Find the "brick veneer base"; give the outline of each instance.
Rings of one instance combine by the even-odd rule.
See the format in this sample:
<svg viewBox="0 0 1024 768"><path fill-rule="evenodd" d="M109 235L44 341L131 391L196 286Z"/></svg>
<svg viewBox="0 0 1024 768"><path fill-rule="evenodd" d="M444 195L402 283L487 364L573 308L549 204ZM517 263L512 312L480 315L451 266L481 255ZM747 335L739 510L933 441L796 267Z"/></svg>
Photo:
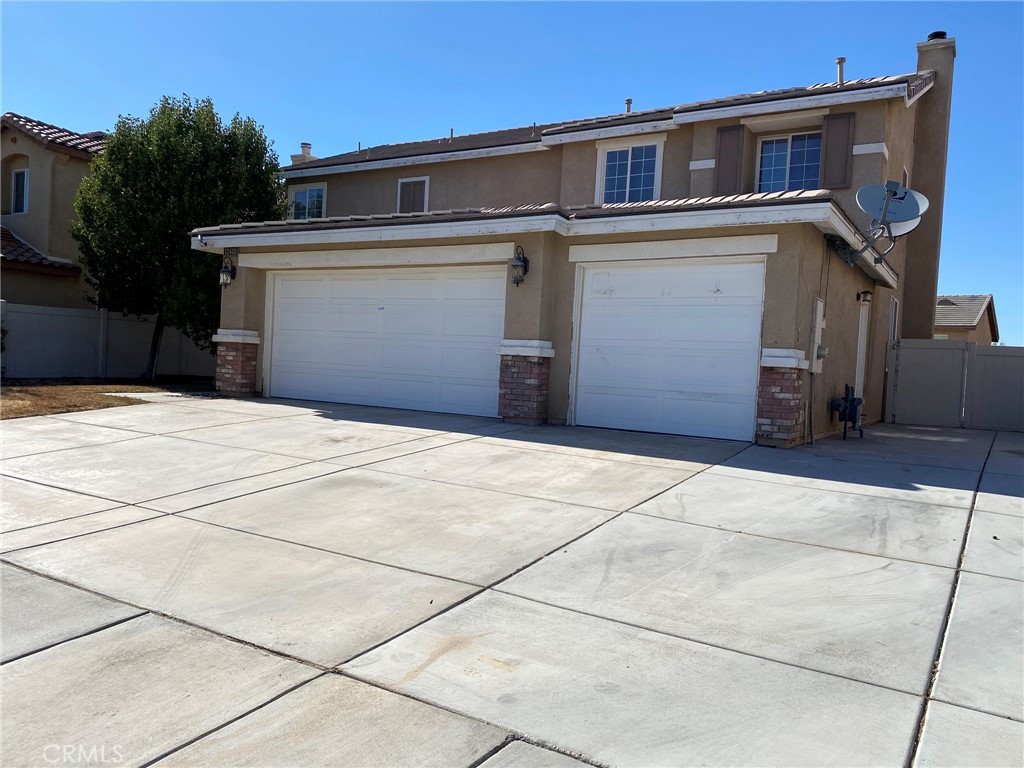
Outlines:
<svg viewBox="0 0 1024 768"><path fill-rule="evenodd" d="M232 396L251 396L255 393L258 345L249 343L218 342L215 381L217 391Z"/></svg>
<svg viewBox="0 0 1024 768"><path fill-rule="evenodd" d="M499 414L504 420L525 423L544 423L547 418L551 357L531 356L501 355L499 387Z"/></svg>
<svg viewBox="0 0 1024 768"><path fill-rule="evenodd" d="M760 372L756 419L756 442L760 445L791 447L805 443L805 422L804 371L792 368L761 367Z"/></svg>

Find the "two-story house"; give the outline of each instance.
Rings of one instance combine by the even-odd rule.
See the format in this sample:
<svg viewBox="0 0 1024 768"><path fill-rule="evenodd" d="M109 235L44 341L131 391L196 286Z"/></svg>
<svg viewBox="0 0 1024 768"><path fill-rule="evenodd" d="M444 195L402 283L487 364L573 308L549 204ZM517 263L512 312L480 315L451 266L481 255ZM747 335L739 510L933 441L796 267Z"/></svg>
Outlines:
<svg viewBox="0 0 1024 768"><path fill-rule="evenodd" d="M3 242L0 254L0 298L15 304L75 308L90 307L86 297L91 291L83 280L78 247L70 232L74 199L81 182L88 173L92 157L104 147L105 134L100 131L82 134L12 113L5 113L0 118L0 216Z"/></svg>
<svg viewBox="0 0 1024 768"><path fill-rule="evenodd" d="M574 121L370 148L319 159L305 146L284 171L292 207L289 220L206 228L193 233L194 248L225 254L238 278L223 292L217 384L221 391L485 415L516 419L792 444L836 430L829 402L850 384L864 397L866 423L881 418L887 345L898 336L929 338L933 328L955 41L935 32L919 48L916 72L828 83ZM893 179L924 193L932 203L920 225L879 262L871 248L858 255L869 219L855 204L857 189Z"/></svg>
<svg viewBox="0 0 1024 768"><path fill-rule="evenodd" d="M93 295L80 264L80 250L71 233L75 197L94 157L104 149L106 134L102 131L81 133L9 112L0 116L0 320L5 331L3 365L5 375L15 378L86 377L136 377L145 370L153 324L94 308L87 297ZM170 328L163 336L158 370L161 374L203 376L213 375L214 360L178 331Z"/></svg>

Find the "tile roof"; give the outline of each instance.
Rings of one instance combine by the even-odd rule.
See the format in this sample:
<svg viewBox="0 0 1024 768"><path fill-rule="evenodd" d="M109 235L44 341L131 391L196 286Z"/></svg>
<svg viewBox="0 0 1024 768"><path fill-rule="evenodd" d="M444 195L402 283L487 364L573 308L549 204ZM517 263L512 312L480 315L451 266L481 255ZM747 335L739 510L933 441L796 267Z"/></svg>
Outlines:
<svg viewBox="0 0 1024 768"><path fill-rule="evenodd" d="M998 340L998 332L995 321L994 299L990 293L982 295L952 295L938 296L936 302L935 327L949 327L976 328L980 322L985 312L989 310L994 339Z"/></svg>
<svg viewBox="0 0 1024 768"><path fill-rule="evenodd" d="M49 258L41 253L21 239L5 227L0 227L0 258L4 261L24 265L30 265L49 271L57 271L64 272L69 275L76 275L81 273L81 268L73 263L63 260Z"/></svg>
<svg viewBox="0 0 1024 768"><path fill-rule="evenodd" d="M88 157L101 151L105 145L106 133L102 131L95 131L83 134L16 114L8 111L0 117L0 123L5 127L15 127L27 134L31 138L45 146L67 150L82 157Z"/></svg>
<svg viewBox="0 0 1024 768"><path fill-rule="evenodd" d="M760 193L614 204L561 207L552 202L499 207L467 208L421 213L399 213L334 217L318 219L239 223L200 228L193 231L193 235L238 235L273 232L300 232L349 228L490 219L501 219L546 214L558 215L567 220L703 209L734 208L832 201L832 193L828 190L803 190L788 192Z"/></svg>
<svg viewBox="0 0 1024 768"><path fill-rule="evenodd" d="M532 143L540 143L543 137L616 126L624 126L671 119L674 115L748 104L776 101L835 93L843 93L891 85L907 84L908 96L912 96L934 81L934 72L924 72L851 80L843 82L819 83L814 85L750 93L654 109L473 134L397 144L383 145L331 156L313 161L285 166L282 170L312 169L374 161Z"/></svg>

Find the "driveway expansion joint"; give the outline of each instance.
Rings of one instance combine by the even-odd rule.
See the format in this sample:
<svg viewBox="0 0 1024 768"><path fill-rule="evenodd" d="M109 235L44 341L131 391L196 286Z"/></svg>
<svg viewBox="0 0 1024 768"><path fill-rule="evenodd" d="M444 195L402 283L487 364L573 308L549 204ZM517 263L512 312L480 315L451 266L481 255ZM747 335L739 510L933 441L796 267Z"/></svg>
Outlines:
<svg viewBox="0 0 1024 768"><path fill-rule="evenodd" d="M956 601L971 532L971 528L982 480L999 432L994 430L986 456L978 475L975 488L972 495L961 543L959 555L948 597L944 616L932 661L930 678L921 703L918 722L906 763L906 768L911 768L915 765L921 747L927 716L929 703L933 697L950 628L952 616Z"/></svg>

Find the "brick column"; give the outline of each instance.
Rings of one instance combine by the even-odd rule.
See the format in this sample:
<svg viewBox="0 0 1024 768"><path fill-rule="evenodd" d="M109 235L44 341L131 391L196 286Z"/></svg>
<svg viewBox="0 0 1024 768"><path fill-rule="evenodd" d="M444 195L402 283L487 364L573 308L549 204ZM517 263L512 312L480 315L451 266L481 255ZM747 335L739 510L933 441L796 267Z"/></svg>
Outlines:
<svg viewBox="0 0 1024 768"><path fill-rule="evenodd" d="M756 421L756 444L778 447L791 447L805 443L805 420L806 404L804 390L805 372L799 368L781 367L760 367Z"/></svg>
<svg viewBox="0 0 1024 768"><path fill-rule="evenodd" d="M503 420L517 423L540 424L547 421L551 358L555 355L550 342L530 340L504 340L500 349L499 404L499 415Z"/></svg>
<svg viewBox="0 0 1024 768"><path fill-rule="evenodd" d="M255 394L257 379L257 356L259 337L257 332L219 329L213 340L217 345L217 354L215 378L216 390L226 395L236 397L247 397Z"/></svg>

